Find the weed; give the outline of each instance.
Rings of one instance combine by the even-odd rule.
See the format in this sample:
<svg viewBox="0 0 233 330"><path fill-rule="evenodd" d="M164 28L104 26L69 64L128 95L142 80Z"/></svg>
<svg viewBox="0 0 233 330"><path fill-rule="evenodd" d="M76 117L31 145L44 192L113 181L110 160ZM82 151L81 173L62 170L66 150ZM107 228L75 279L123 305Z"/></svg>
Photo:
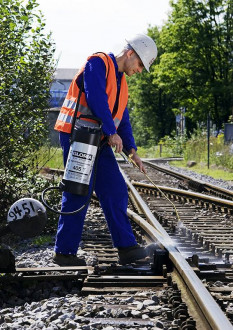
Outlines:
<svg viewBox="0 0 233 330"><path fill-rule="evenodd" d="M38 245L39 246L43 245L47 243L48 244L53 244L54 242L53 238L49 235L44 235L46 236L42 236L36 237L36 238L32 240L32 244L34 245Z"/></svg>

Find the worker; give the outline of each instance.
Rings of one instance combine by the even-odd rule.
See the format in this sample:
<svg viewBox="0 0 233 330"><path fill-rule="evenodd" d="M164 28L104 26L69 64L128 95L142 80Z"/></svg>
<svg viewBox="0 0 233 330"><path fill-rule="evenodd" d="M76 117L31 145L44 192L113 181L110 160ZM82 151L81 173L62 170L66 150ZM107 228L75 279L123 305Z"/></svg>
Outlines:
<svg viewBox="0 0 233 330"><path fill-rule="evenodd" d="M96 180L94 189L104 213L111 235L114 247L118 250L120 264L132 263L147 256L146 249L138 244L135 238L127 215L128 197L127 187L114 155L113 147L116 153L121 153L123 147L129 152L141 171L146 171L138 154L132 131L127 107L128 91L125 74L129 77L137 73L141 73L144 67L149 73L150 66L154 61L157 55L157 47L152 38L143 34L138 34L127 40L124 48L116 57L111 53L107 54L100 52L90 56L83 67L76 75L72 81L54 128L59 131L60 144L63 150L64 166L68 157L70 142L71 123L79 93L81 95L78 114L88 114L99 118L103 122L102 131L107 141L100 152L96 170ZM80 212L72 215L60 215L57 231L53 261L62 266L76 266L85 265L85 260L77 256L78 247L81 239L84 221L88 206ZM72 212L85 204L87 197L73 194L63 191L61 212ZM89 197L91 192L92 178L89 188Z"/></svg>

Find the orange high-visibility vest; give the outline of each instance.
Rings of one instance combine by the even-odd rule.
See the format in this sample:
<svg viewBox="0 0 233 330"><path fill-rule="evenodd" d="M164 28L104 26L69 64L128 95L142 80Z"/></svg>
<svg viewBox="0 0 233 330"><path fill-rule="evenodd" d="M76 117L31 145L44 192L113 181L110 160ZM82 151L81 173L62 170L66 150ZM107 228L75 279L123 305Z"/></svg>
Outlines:
<svg viewBox="0 0 233 330"><path fill-rule="evenodd" d="M75 76L70 86L67 94L61 109L54 128L59 131L70 133L72 126L72 122L76 105L79 92L79 88L76 82L78 78L84 71L84 66ZM115 67L113 62L109 55L102 53L97 53L87 58L89 59L96 56L100 57L104 61L106 68L106 93L108 96L108 104L112 114L116 100L117 94L117 85L115 71ZM121 120L128 101L128 87L124 73L121 80L121 84L119 97L118 108L113 118L116 129L119 125ZM86 93L82 92L77 117L81 115L93 115L92 111L88 106L86 100L85 94Z"/></svg>

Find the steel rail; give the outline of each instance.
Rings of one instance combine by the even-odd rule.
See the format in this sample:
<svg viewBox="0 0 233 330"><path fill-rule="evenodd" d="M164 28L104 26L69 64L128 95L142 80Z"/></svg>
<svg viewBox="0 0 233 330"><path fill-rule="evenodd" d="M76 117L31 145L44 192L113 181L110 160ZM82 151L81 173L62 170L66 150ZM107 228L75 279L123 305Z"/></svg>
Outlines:
<svg viewBox="0 0 233 330"><path fill-rule="evenodd" d="M198 193L181 189L163 186L159 186L159 184L157 187L164 192L171 193L175 193L176 195L180 195L190 197L208 201L212 202L217 203L224 206L224 205L229 207L233 208L233 201L212 196L200 193ZM151 189L156 190L156 189L152 184L148 184L134 181L133 179L131 182L134 186Z"/></svg>
<svg viewBox="0 0 233 330"><path fill-rule="evenodd" d="M221 193L227 195L231 198L233 199L233 191L232 191L228 189L216 186L201 180L194 179L186 175L178 173L170 169L165 168L146 160L142 162L154 168L159 171L169 174L177 178L178 179L180 179L188 181L196 181L194 182L201 184L204 188L213 190L216 192Z"/></svg>
<svg viewBox="0 0 233 330"><path fill-rule="evenodd" d="M143 160L143 164L144 163L158 170L159 171L170 174L178 179L180 179L188 181L194 181L199 184L203 185L204 187L209 188L215 191L217 192L215 193L220 193L228 195L229 197L233 199L233 191L220 187L215 186L205 182L201 180L192 180L194 179L186 175L178 173L169 169L167 169L158 165L155 164L150 161L146 160ZM64 170L52 168L48 169L51 173L58 174L62 175L64 172ZM117 159L117 160L119 163L124 162L126 161L122 159Z"/></svg>
<svg viewBox="0 0 233 330"><path fill-rule="evenodd" d="M147 220L146 221L132 211L128 210L128 215L149 233L149 235L169 252L169 257L186 284L203 313L210 326L215 330L232 330L232 325L211 295L200 280L186 260L184 259L172 240L167 233L154 216L135 188L121 169L121 172L124 177L129 189L143 210Z"/></svg>

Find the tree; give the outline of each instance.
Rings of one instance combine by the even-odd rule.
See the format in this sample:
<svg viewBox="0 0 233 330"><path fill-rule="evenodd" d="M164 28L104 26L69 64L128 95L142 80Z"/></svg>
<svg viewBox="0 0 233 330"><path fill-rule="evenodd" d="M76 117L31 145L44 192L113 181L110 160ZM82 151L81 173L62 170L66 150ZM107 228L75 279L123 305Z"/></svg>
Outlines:
<svg viewBox="0 0 233 330"><path fill-rule="evenodd" d="M36 10L37 5L36 0L21 1L17 0L0 0L0 95L0 146L1 150L0 167L1 215L7 208L9 204L21 195L22 191L26 187L18 188L17 181L28 183L33 176L32 171L32 155L36 152L46 136L47 130L45 123L46 113L49 97L49 89L54 71L54 61L53 59L54 47L51 36L44 33L44 29L45 25L42 13Z"/></svg>
<svg viewBox="0 0 233 330"><path fill-rule="evenodd" d="M175 127L175 120L174 115L171 110L172 108L172 96L163 92L163 88L159 87L152 74L143 70L142 74L131 77L128 82L129 86L129 103L128 105L130 113L131 121L135 139L138 146L150 146L156 144L160 139L162 137L170 133ZM155 40L158 48L158 56L156 60L155 65L150 68L152 73L154 68L159 62L160 57L164 50L160 46L160 34L157 27L150 27L148 30L148 35Z"/></svg>
<svg viewBox="0 0 233 330"><path fill-rule="evenodd" d="M164 52L161 56L159 65L154 68L154 76L158 85L168 93L172 93L175 98L176 109L182 107L186 107L186 115L190 117L193 121L204 121L209 113L216 124L220 128L223 122L225 122L231 113L233 104L233 91L232 86L233 78L232 74L233 64L233 0L179 0L170 2L173 9L167 23L163 28L160 35L161 42Z"/></svg>

